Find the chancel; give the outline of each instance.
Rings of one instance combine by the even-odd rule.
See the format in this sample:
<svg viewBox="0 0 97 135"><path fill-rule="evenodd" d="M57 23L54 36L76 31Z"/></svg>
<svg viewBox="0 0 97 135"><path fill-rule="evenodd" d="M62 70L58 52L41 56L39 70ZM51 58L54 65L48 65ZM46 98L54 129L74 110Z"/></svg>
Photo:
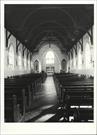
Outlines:
<svg viewBox="0 0 97 135"><path fill-rule="evenodd" d="M26 4L15 4L5 4L4 9L5 10L4 15L5 19L4 32L5 34L4 67L4 118L5 122L65 122L94 122L94 57L94 5L90 4L65 4Z"/></svg>

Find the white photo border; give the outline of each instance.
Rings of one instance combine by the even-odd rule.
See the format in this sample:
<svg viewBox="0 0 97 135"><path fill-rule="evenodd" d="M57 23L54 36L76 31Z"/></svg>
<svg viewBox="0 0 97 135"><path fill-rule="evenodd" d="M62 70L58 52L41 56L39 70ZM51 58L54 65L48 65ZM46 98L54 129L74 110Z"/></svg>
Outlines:
<svg viewBox="0 0 97 135"><path fill-rule="evenodd" d="M25 135L34 134L32 135L39 134L60 134L73 134L71 135L80 134L96 134L97 118L96 116L97 112L97 107L96 109L97 101L97 90L96 92L97 84L97 80L96 76L97 74L96 70L97 66L96 60L97 62L97 46L97 30L97 11L96 0L67 0L61 1L63 0L54 1L56 0L48 1L49 0L41 1L37 0L29 1L25 0L19 1L9 1L1 0L1 29L0 33L1 37L1 48L0 52L1 56L0 58L1 65L1 69L0 74L1 72L1 81L0 79L1 87L0 85L1 91L0 95L1 105L1 134L4 135L21 135L21 134ZM4 43L5 45L4 38L4 4L94 4L94 52L95 56L94 57L95 61L94 59L95 66L94 64L95 69L94 70L94 103L94 123L5 123L4 120Z"/></svg>

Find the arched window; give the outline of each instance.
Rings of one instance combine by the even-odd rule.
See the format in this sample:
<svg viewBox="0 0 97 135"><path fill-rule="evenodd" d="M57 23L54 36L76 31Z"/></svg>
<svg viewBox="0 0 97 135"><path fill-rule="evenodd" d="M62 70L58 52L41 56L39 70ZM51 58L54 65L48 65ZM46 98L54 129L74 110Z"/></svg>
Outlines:
<svg viewBox="0 0 97 135"><path fill-rule="evenodd" d="M85 61L86 69L90 69L91 67L91 56L90 47L88 43L87 43L85 47Z"/></svg>
<svg viewBox="0 0 97 135"><path fill-rule="evenodd" d="M61 63L62 69L64 71L66 71L66 60L64 58Z"/></svg>
<svg viewBox="0 0 97 135"><path fill-rule="evenodd" d="M26 71L27 64L26 53L24 56L24 67Z"/></svg>
<svg viewBox="0 0 97 135"><path fill-rule="evenodd" d="M22 56L21 51L18 51L18 64L20 70L22 67Z"/></svg>
<svg viewBox="0 0 97 135"><path fill-rule="evenodd" d="M82 69L82 57L81 48L79 48L78 55L78 69Z"/></svg>
<svg viewBox="0 0 97 135"><path fill-rule="evenodd" d="M12 68L14 68L14 49L12 45L10 45L8 53L8 65Z"/></svg>
<svg viewBox="0 0 97 135"><path fill-rule="evenodd" d="M94 49L92 45L91 48L91 68L94 68Z"/></svg>
<svg viewBox="0 0 97 135"><path fill-rule="evenodd" d="M48 51L46 55L46 64L54 64L54 53L52 51Z"/></svg>
<svg viewBox="0 0 97 135"><path fill-rule="evenodd" d="M70 54L70 68L72 71L72 63L73 61L71 53Z"/></svg>
<svg viewBox="0 0 97 135"><path fill-rule="evenodd" d="M76 68L76 54L74 49L73 54L73 66L75 70Z"/></svg>
<svg viewBox="0 0 97 135"><path fill-rule="evenodd" d="M28 64L28 68L30 71L30 57L29 55L27 63Z"/></svg>
<svg viewBox="0 0 97 135"><path fill-rule="evenodd" d="M35 72L39 72L39 61L37 60L35 60L34 65L34 70Z"/></svg>

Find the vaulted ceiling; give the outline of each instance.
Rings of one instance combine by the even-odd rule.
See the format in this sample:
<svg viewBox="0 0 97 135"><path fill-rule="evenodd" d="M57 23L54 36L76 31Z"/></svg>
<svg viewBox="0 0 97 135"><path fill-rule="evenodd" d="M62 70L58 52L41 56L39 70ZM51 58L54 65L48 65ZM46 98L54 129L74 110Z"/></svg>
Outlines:
<svg viewBox="0 0 97 135"><path fill-rule="evenodd" d="M21 5L11 5L13 4L9 5L5 5L5 28L8 30L15 36L29 49L33 52L41 42L52 42L57 41L61 43L62 45L63 50L66 49L66 51L69 51L72 46L76 43L89 28L93 25L94 21L93 15L94 9L93 5L87 5L89 4L81 5L73 5L75 4L69 5L71 4L67 5L62 4L58 5L47 5L43 4L37 5Z"/></svg>

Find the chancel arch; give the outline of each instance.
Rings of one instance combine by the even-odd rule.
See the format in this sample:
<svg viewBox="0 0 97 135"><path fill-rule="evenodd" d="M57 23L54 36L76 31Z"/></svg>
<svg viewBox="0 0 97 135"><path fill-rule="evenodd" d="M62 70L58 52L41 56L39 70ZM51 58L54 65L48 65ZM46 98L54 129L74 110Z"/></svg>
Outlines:
<svg viewBox="0 0 97 135"><path fill-rule="evenodd" d="M46 66L49 64L46 64L46 56L48 53L49 52L53 52L53 55L52 53L50 54L54 56L52 58L50 55L50 59L52 59L52 66L54 67L54 71L56 72L60 72L61 70L61 63L62 59L66 58L65 52L63 55L59 47L55 44L51 44L50 48L49 46L50 45L46 43L43 47L41 47L38 53L41 63L41 70L46 71Z"/></svg>

